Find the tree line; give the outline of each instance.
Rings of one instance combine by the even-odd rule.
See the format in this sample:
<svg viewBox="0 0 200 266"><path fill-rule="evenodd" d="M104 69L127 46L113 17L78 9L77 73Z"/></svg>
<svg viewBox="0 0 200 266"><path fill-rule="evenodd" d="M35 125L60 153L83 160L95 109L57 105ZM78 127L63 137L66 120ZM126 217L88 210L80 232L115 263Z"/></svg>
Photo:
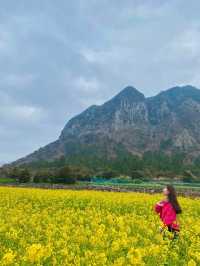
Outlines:
<svg viewBox="0 0 200 266"><path fill-rule="evenodd" d="M112 160L96 156L80 156L62 157L52 162L44 161L33 162L33 163L26 165L15 166L10 166L0 171L0 174L22 183L30 182L41 183L62 183L73 184L77 181L90 181L92 177L101 177L107 179L118 177L121 175L125 175L131 177L131 179L151 180L153 178L165 177L170 179L177 178L177 177L185 182L200 181L200 158L197 158L195 161L188 163L184 154L167 155L160 152L153 153L151 152L147 152L141 157L128 154L119 154L116 158Z"/></svg>

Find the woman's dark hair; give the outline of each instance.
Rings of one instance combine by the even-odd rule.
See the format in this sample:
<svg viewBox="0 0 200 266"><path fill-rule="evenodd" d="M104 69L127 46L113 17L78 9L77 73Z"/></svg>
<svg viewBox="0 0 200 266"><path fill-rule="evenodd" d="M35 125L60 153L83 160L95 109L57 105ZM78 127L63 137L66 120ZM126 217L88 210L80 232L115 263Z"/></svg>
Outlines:
<svg viewBox="0 0 200 266"><path fill-rule="evenodd" d="M175 189L174 188L172 185L167 185L166 187L169 193L168 195L168 199L169 201L172 205L177 214L183 213L182 212L182 210L178 202Z"/></svg>

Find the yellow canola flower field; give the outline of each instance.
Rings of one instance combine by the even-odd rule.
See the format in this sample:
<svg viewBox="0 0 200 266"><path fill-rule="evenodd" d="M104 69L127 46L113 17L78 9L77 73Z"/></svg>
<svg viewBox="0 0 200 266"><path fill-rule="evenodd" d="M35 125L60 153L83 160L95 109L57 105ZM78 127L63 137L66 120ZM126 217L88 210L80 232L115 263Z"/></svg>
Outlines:
<svg viewBox="0 0 200 266"><path fill-rule="evenodd" d="M179 239L172 241L170 233L164 240L159 232L160 220L154 213L152 206L160 199L162 195L151 195L139 193L124 193L83 191L7 188L1 187L0 192L0 265L20 265L24 266L39 265L79 265L83 266L98 265L113 265L117 266L124 265L171 265L182 266L187 265L191 266L200 265L200 199L179 198L183 209L183 213L180 218L181 222L181 233Z"/></svg>

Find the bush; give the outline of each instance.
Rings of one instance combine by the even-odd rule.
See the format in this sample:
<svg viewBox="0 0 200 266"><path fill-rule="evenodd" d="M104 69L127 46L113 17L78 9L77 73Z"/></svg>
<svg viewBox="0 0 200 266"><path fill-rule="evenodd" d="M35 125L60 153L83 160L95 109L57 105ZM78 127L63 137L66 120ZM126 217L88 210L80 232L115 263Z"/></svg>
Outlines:
<svg viewBox="0 0 200 266"><path fill-rule="evenodd" d="M19 169L19 174L18 172L19 176L17 178L18 182L21 183L25 183L30 182L31 176L31 175L28 169Z"/></svg>
<svg viewBox="0 0 200 266"><path fill-rule="evenodd" d="M52 182L53 176L52 172L48 170L41 170L37 171L34 175L33 180L34 183L45 183Z"/></svg>
<svg viewBox="0 0 200 266"><path fill-rule="evenodd" d="M13 167L14 168L10 168L7 172L7 177L10 178L14 179L20 183L25 183L30 182L31 178L31 175L28 169L27 168Z"/></svg>
<svg viewBox="0 0 200 266"><path fill-rule="evenodd" d="M108 171L106 171L98 173L97 177L99 177L107 179L111 179L116 177L117 175L118 174L114 171L110 170Z"/></svg>
<svg viewBox="0 0 200 266"><path fill-rule="evenodd" d="M134 180L137 179L135 180L142 179L144 178L144 176L143 172L138 170L134 170L133 172L132 170L131 176L132 180Z"/></svg>
<svg viewBox="0 0 200 266"><path fill-rule="evenodd" d="M188 170L184 171L184 172L182 180L184 182L190 183L191 182L195 182L196 180L196 176L194 176L192 172Z"/></svg>
<svg viewBox="0 0 200 266"><path fill-rule="evenodd" d="M75 183L76 180L85 181L90 181L91 179L89 170L85 168L75 167L69 166L65 166L63 167L55 169L57 170L49 169L43 169L36 171L33 177L33 182L38 183L44 183L48 182L55 183L69 183L67 184Z"/></svg>
<svg viewBox="0 0 200 266"><path fill-rule="evenodd" d="M10 178L17 180L19 177L21 173L21 171L19 167L13 167L15 168L11 168L7 170L7 177Z"/></svg>
<svg viewBox="0 0 200 266"><path fill-rule="evenodd" d="M141 179L134 179L133 182L135 184L142 184L143 182L143 180Z"/></svg>
<svg viewBox="0 0 200 266"><path fill-rule="evenodd" d="M91 172L89 171L90 170L84 167L70 167L70 168L72 175L77 179L75 180L84 181L91 181Z"/></svg>
<svg viewBox="0 0 200 266"><path fill-rule="evenodd" d="M60 168L57 172L53 180L54 180L55 183L59 183L72 184L76 183L76 179L74 174L72 170L69 166L65 166L65 167Z"/></svg>

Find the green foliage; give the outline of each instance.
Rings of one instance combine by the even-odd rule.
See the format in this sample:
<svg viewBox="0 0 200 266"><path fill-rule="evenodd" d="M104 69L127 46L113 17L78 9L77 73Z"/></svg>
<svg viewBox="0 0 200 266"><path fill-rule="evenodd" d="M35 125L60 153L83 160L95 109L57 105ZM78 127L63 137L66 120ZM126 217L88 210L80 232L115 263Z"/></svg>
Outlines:
<svg viewBox="0 0 200 266"><path fill-rule="evenodd" d="M7 177L10 178L17 180L19 177L21 173L21 171L19 167L13 167L15 168L8 169L7 172Z"/></svg>
<svg viewBox="0 0 200 266"><path fill-rule="evenodd" d="M40 169L42 170L38 169L40 170L36 171L33 177L33 182L36 183L48 183L52 182L54 174L53 176L53 172L47 169Z"/></svg>
<svg viewBox="0 0 200 266"><path fill-rule="evenodd" d="M173 143L172 139L169 139L161 141L160 145L160 149L163 150L165 150L169 148L173 145Z"/></svg>
<svg viewBox="0 0 200 266"><path fill-rule="evenodd" d="M7 176L5 177L10 178L14 180L19 182L20 183L25 183L29 182L31 178L31 174L29 170L27 169L29 168L14 167L13 168L7 169Z"/></svg>
<svg viewBox="0 0 200 266"><path fill-rule="evenodd" d="M178 178L183 178L186 180L192 179L185 176L185 171L189 171L192 172L196 179L200 181L200 158L198 158L193 163L187 164L185 158L185 154L181 153L170 155L160 152L147 152L142 156L138 156L130 154L124 153L121 150L115 159L111 159L104 157L100 157L92 155L79 155L67 157L61 157L61 158L51 162L41 161L19 167L25 169L27 166L33 174L33 182L44 182L73 183L77 180L84 181L90 181L92 176L97 176L107 179L118 178L120 175L131 176L133 181L135 179L150 180L153 178L167 178L171 179ZM6 176L16 179L20 176L20 169L16 168L8 170L9 174Z"/></svg>
<svg viewBox="0 0 200 266"><path fill-rule="evenodd" d="M100 172L95 176L100 177L107 179L109 179L116 178L117 174L115 171L111 170L107 170L107 171Z"/></svg>
<svg viewBox="0 0 200 266"><path fill-rule="evenodd" d="M30 182L31 178L31 176L30 171L26 168L24 169L19 169L17 180L19 183L25 183Z"/></svg>
<svg viewBox="0 0 200 266"><path fill-rule="evenodd" d="M185 170L187 171L184 171L182 181L185 182L189 183L197 181L197 179L195 175L189 170Z"/></svg>
<svg viewBox="0 0 200 266"><path fill-rule="evenodd" d="M84 167L80 167L76 166L77 167L70 165L65 165L57 170L55 176L53 180L56 183L60 183L73 184L77 181L90 181L91 179L91 171Z"/></svg>
<svg viewBox="0 0 200 266"><path fill-rule="evenodd" d="M2 177L4 178L0 177L0 184L5 184L14 183L15 180L12 178L8 178Z"/></svg>
<svg viewBox="0 0 200 266"><path fill-rule="evenodd" d="M144 176L143 172L138 170L133 170L131 174L131 177L133 180L138 179L136 180L141 179L142 180Z"/></svg>
<svg viewBox="0 0 200 266"><path fill-rule="evenodd" d="M76 182L76 178L73 171L72 170L69 166L65 166L61 168L57 171L55 178L54 176L54 182L57 183L74 184Z"/></svg>

